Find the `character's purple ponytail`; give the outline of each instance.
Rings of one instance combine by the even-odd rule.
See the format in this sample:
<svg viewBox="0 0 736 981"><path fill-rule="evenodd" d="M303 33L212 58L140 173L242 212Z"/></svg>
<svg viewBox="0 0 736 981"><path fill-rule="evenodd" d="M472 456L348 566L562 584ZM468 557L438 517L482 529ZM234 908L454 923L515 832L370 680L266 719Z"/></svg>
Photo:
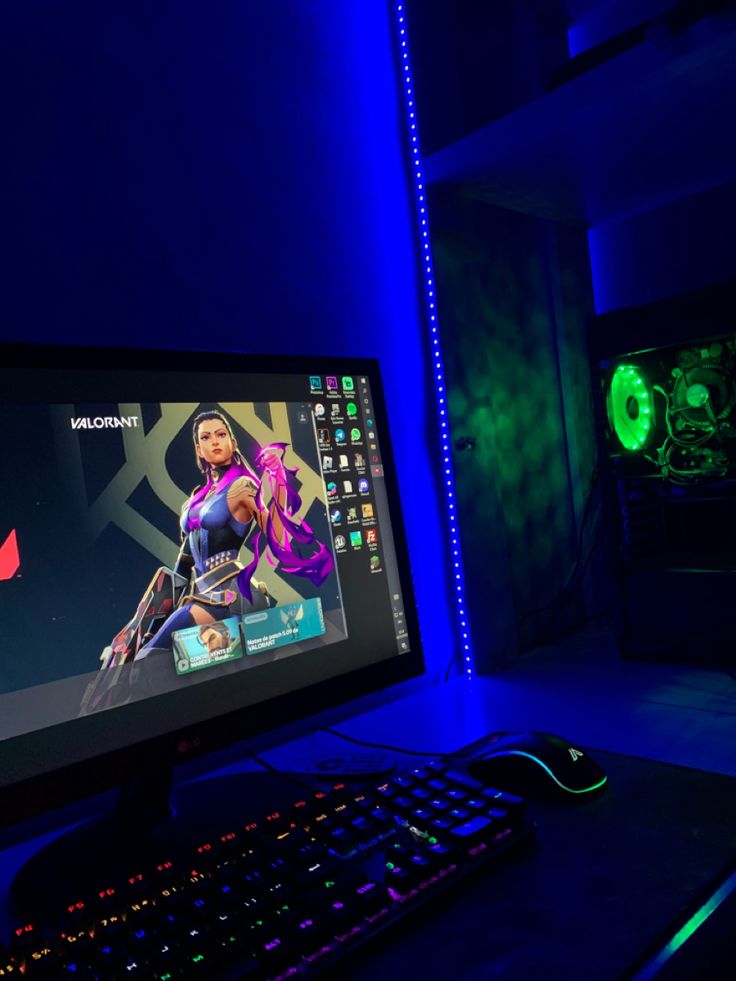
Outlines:
<svg viewBox="0 0 736 981"><path fill-rule="evenodd" d="M265 533L259 528L253 540L254 559L238 576L238 587L246 598L253 599L250 584L261 557L262 551L266 550L267 559L287 572L308 578L315 586L321 585L334 568L334 561L331 553L324 544L317 541L313 531L305 521L296 516L302 504L301 498L288 479L295 477L298 471L285 466L282 458L288 444L282 443L273 443L261 449L256 458L256 466L261 472L261 479L254 478L257 485L256 503L260 510L264 509L262 493L264 482L268 482L274 508L284 530L284 541L279 543L272 516L268 515ZM301 556L292 548L291 541L308 546L315 546L309 556ZM285 491L283 504L280 499L281 490ZM280 455L276 461L274 451Z"/></svg>

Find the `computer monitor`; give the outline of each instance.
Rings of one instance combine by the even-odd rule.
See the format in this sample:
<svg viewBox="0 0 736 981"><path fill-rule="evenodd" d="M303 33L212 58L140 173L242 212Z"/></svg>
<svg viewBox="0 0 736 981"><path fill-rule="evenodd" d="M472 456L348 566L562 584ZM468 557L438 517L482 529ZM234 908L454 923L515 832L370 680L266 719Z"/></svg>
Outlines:
<svg viewBox="0 0 736 981"><path fill-rule="evenodd" d="M0 525L0 824L5 824L255 735L423 672L406 545L377 362L326 357L296 359L235 354L12 345L3 348L0 366L0 426L5 436Z"/></svg>

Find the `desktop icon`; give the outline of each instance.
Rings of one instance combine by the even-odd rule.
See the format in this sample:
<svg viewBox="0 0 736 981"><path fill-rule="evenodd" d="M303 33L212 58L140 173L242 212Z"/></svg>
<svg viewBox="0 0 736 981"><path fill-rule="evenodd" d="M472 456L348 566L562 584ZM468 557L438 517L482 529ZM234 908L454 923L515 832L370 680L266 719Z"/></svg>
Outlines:
<svg viewBox="0 0 736 981"><path fill-rule="evenodd" d="M328 429L318 429L318 439L320 446L329 446L330 442L330 437Z"/></svg>
<svg viewBox="0 0 736 981"><path fill-rule="evenodd" d="M361 505L362 509L362 515L363 519L372 519L374 516L374 511L372 503L365 503Z"/></svg>
<svg viewBox="0 0 736 981"><path fill-rule="evenodd" d="M343 482L344 492L346 494L353 494L353 486L352 481L346 480Z"/></svg>
<svg viewBox="0 0 736 981"><path fill-rule="evenodd" d="M325 412L325 406L321 403L315 403L314 408L314 412L316 417L320 418L324 416Z"/></svg>
<svg viewBox="0 0 736 981"><path fill-rule="evenodd" d="M339 461L339 469L349 469L349 460L347 454L341 454L338 459Z"/></svg>
<svg viewBox="0 0 736 981"><path fill-rule="evenodd" d="M346 405L346 412L349 418L355 417L357 414L357 405L353 402L348 402Z"/></svg>
<svg viewBox="0 0 736 981"><path fill-rule="evenodd" d="M366 540L368 544L376 544L378 536L377 535L377 531L375 528L371 528L366 531Z"/></svg>
<svg viewBox="0 0 736 981"><path fill-rule="evenodd" d="M377 570L380 566L381 561L379 555L372 555L370 558L370 566L372 570Z"/></svg>
<svg viewBox="0 0 736 981"><path fill-rule="evenodd" d="M348 522L353 522L358 521L358 516L357 507L349 507L347 511L347 518Z"/></svg>
<svg viewBox="0 0 736 981"><path fill-rule="evenodd" d="M369 489L369 481L365 478L360 478L358 482L358 488L359 492L363 493L367 493Z"/></svg>
<svg viewBox="0 0 736 981"><path fill-rule="evenodd" d="M341 428L337 428L334 433L336 443L344 443L346 440L346 434L345 430Z"/></svg>
<svg viewBox="0 0 736 981"><path fill-rule="evenodd" d="M333 460L332 456L326 455L323 458L323 470L329 470L333 469Z"/></svg>
<svg viewBox="0 0 736 981"><path fill-rule="evenodd" d="M331 415L333 418L340 417L342 411L340 402L333 402L331 405Z"/></svg>
<svg viewBox="0 0 736 981"><path fill-rule="evenodd" d="M362 546L362 531L350 531L350 540L351 544L354 548Z"/></svg>
<svg viewBox="0 0 736 981"><path fill-rule="evenodd" d="M342 376L342 387L344 391L350 391L350 392L354 390L354 383L352 377L348 376Z"/></svg>
<svg viewBox="0 0 736 981"><path fill-rule="evenodd" d="M335 510L331 513L331 520L333 524L339 524L342 520L342 514L339 509Z"/></svg>
<svg viewBox="0 0 736 981"><path fill-rule="evenodd" d="M313 392L322 391L322 383L321 376L310 376L309 378L310 390Z"/></svg>
<svg viewBox="0 0 736 981"><path fill-rule="evenodd" d="M327 496L335 496L337 493L337 488L336 483L331 481L327 483Z"/></svg>
<svg viewBox="0 0 736 981"><path fill-rule="evenodd" d="M346 545L346 538L342 535L336 535L334 541L336 549L343 549Z"/></svg>
<svg viewBox="0 0 736 981"><path fill-rule="evenodd" d="M336 391L338 387L337 376L326 376L326 386L328 391Z"/></svg>
<svg viewBox="0 0 736 981"><path fill-rule="evenodd" d="M358 442L361 438L361 434L359 428L351 428L351 442Z"/></svg>
<svg viewBox="0 0 736 981"><path fill-rule="evenodd" d="M355 464L356 468L365 468L366 464L365 458L362 453L356 452L354 455Z"/></svg>

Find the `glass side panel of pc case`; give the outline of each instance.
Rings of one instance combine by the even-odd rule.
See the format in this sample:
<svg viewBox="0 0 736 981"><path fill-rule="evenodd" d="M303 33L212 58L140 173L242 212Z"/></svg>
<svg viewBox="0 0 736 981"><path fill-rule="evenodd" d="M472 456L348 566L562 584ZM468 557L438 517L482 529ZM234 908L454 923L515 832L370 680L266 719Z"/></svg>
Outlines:
<svg viewBox="0 0 736 981"><path fill-rule="evenodd" d="M602 531L613 588L612 596L620 649L627 656L649 660L682 661L709 666L732 667L736 608L732 601L736 569L736 282L730 282L640 306L620 310L592 319L588 338L594 387L604 503Z"/></svg>

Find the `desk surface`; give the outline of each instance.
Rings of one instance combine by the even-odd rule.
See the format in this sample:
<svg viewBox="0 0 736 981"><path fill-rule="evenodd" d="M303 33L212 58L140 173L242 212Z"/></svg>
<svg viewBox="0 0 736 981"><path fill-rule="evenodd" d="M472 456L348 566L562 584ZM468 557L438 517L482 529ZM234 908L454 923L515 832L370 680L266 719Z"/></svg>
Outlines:
<svg viewBox="0 0 736 981"><path fill-rule="evenodd" d="M710 893L736 860L736 778L628 757L593 751L610 776L606 794L593 799L529 805L538 822L537 845L497 872L479 875L432 908L400 926L383 952L368 950L350 974L351 981L383 981L411 977L470 979L502 978L506 981L531 978L618 979L670 937Z"/></svg>

